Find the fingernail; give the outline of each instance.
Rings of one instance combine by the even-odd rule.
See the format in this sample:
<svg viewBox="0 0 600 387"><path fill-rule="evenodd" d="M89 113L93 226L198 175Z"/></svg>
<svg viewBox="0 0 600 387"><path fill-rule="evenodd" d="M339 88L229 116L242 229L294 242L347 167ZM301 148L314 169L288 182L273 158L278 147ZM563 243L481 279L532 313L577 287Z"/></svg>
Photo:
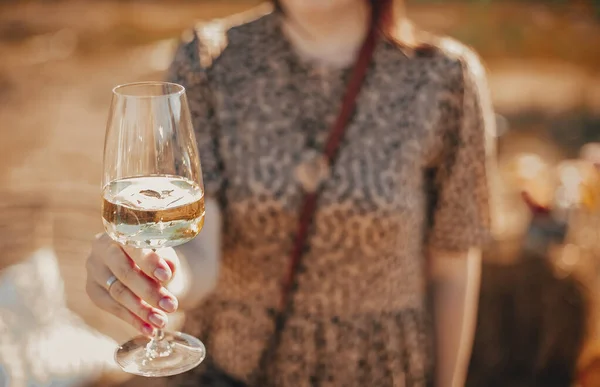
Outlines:
<svg viewBox="0 0 600 387"><path fill-rule="evenodd" d="M159 306L164 310L167 312L174 312L177 308L177 301L174 299L170 297L163 297L159 302Z"/></svg>
<svg viewBox="0 0 600 387"><path fill-rule="evenodd" d="M164 315L156 313L150 313L149 318L150 322L156 326L156 327L161 328L165 326L167 322L167 319Z"/></svg>
<svg viewBox="0 0 600 387"><path fill-rule="evenodd" d="M171 277L171 271L163 268L158 268L154 271L154 275L159 281L164 282L168 281Z"/></svg>
<svg viewBox="0 0 600 387"><path fill-rule="evenodd" d="M154 333L154 326L153 328L150 324L144 323L142 327L142 332L147 335L150 336L152 336Z"/></svg>

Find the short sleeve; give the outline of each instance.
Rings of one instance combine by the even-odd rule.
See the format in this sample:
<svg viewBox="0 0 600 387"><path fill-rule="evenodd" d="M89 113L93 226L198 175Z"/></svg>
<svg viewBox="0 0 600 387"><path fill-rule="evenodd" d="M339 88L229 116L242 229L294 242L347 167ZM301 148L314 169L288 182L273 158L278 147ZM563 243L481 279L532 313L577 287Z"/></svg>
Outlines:
<svg viewBox="0 0 600 387"><path fill-rule="evenodd" d="M219 155L219 127L216 115L214 102L207 74L207 70L201 62L200 54L203 47L195 30L183 38L177 49L173 60L167 72L167 80L185 87L200 157L205 192L207 196L215 197L219 194L223 181L223 171L221 159Z"/></svg>
<svg viewBox="0 0 600 387"><path fill-rule="evenodd" d="M481 247L491 240L491 210L490 206L491 186L490 182L495 166L496 153L495 148L496 135L495 120L489 91L485 77L485 70L477 57L472 54L461 60L462 76L456 91L455 114L451 114L444 124L444 145L436 171L434 182L436 201L433 210L433 223L429 238L429 247L435 250L450 251L465 251L472 247Z"/></svg>

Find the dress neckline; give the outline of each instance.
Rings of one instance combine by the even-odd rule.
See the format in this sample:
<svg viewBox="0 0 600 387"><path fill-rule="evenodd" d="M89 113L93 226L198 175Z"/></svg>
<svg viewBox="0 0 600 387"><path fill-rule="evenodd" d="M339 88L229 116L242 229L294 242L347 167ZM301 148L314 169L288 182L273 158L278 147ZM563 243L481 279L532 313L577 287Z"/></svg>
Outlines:
<svg viewBox="0 0 600 387"><path fill-rule="evenodd" d="M279 41L284 54L288 60L292 65L308 75L326 79L331 78L337 78L346 74L352 69L353 63L341 66L328 65L306 57L300 54L284 31L283 22L283 16L275 10L269 17L272 21L271 30Z"/></svg>

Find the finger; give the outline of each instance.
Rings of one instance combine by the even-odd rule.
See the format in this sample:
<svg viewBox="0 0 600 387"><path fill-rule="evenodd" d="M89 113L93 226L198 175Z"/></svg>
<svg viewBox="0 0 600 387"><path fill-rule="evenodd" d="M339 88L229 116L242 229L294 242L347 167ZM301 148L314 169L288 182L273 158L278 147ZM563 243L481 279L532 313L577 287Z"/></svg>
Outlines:
<svg viewBox="0 0 600 387"><path fill-rule="evenodd" d="M89 281L87 285L87 292L90 298L98 307L107 312L110 313L129 324L145 335L150 336L154 335L155 328L151 325L143 320L120 304L110 296L104 288L94 282Z"/></svg>
<svg viewBox="0 0 600 387"><path fill-rule="evenodd" d="M146 302L134 294L131 290L124 286L121 282L117 280L110 287L108 292L113 299L144 321L150 323L158 328L162 328L166 325L167 319L166 315L161 311L154 308ZM112 274L107 266L102 265L89 271L96 286L106 289L106 283L105 278L110 278Z"/></svg>
<svg viewBox="0 0 600 387"><path fill-rule="evenodd" d="M86 265L86 270L88 274L88 282L91 278L91 280L98 285L106 290L107 286L107 280L113 276L112 271L108 267L103 260L96 258L93 253L92 256L87 260Z"/></svg>
<svg viewBox="0 0 600 387"><path fill-rule="evenodd" d="M122 247L120 246L123 251L148 277L153 278L162 283L168 283L173 276L173 270L175 266L170 265L168 261L164 258L165 253L175 251L172 249L162 249L154 251L150 249L138 249L130 247ZM176 254L168 254L170 255L174 255L176 260Z"/></svg>
<svg viewBox="0 0 600 387"><path fill-rule="evenodd" d="M112 298L124 307L146 322L153 324L158 328L163 328L166 324L167 318L163 311L154 308L146 302L137 296L128 288L119 281L113 283L108 292Z"/></svg>
<svg viewBox="0 0 600 387"><path fill-rule="evenodd" d="M135 295L153 306L161 309L169 313L174 312L178 306L176 298L164 287L143 273L139 267L115 244L105 259L105 263L111 273L104 280L104 281L114 274L120 282L119 284L115 283L111 288L111 295L123 291L122 286L132 291Z"/></svg>

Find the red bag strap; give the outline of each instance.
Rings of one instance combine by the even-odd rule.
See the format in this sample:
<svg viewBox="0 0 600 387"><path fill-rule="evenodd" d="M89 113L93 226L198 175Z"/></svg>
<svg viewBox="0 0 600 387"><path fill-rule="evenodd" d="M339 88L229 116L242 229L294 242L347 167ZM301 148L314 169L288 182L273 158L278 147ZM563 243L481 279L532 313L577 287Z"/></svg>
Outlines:
<svg viewBox="0 0 600 387"><path fill-rule="evenodd" d="M253 379L257 382L251 385L264 385L263 378L267 377L265 371L268 362L276 349L285 324L287 315L291 308L291 297L299 265L308 236L316 208L319 189L309 192L305 192L299 214L298 230L296 235L287 270L281 284L282 288L279 309L274 317L275 331L264 349L259 362L259 366ZM361 48L344 95L339 113L329 134L322 156L324 164L328 169L333 162L351 116L355 109L357 98L370 64L374 51L377 38L376 17L373 18L369 31Z"/></svg>
<svg viewBox="0 0 600 387"><path fill-rule="evenodd" d="M339 113L329 134L322 156L327 168L332 164L344 135L347 125L356 107L356 101L371 62L376 43L377 33L376 23L373 22L360 50L344 95ZM299 216L298 228L289 262L287 273L283 279L280 306L280 311L284 310L288 304L300 261L313 219L316 208L318 196L318 189L314 192L306 192L303 198Z"/></svg>

